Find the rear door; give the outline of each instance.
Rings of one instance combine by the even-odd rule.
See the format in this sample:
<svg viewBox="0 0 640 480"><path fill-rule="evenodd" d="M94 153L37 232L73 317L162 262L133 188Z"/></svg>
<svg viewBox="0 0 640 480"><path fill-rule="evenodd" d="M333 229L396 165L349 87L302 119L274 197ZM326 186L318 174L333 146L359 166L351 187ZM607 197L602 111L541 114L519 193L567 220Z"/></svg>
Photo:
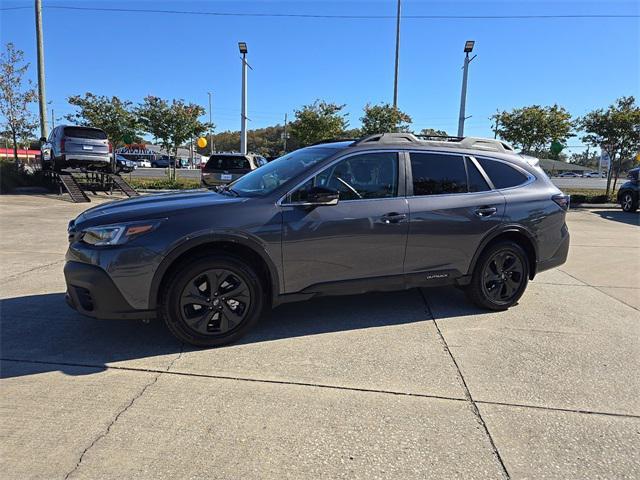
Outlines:
<svg viewBox="0 0 640 480"><path fill-rule="evenodd" d="M247 173L251 171L251 166L248 158L242 155L212 155L206 164L202 171L202 179L205 184L228 184Z"/></svg>
<svg viewBox="0 0 640 480"><path fill-rule="evenodd" d="M64 141L64 154L99 155L108 155L109 151L108 141L106 133L99 129L84 127L64 127L63 137Z"/></svg>
<svg viewBox="0 0 640 480"><path fill-rule="evenodd" d="M472 258L485 235L503 221L505 206L504 196L493 189L489 179L482 173L474 159L458 154L413 151L409 153L408 200L410 223L405 264L405 274L435 271L447 277L455 277L467 273Z"/></svg>

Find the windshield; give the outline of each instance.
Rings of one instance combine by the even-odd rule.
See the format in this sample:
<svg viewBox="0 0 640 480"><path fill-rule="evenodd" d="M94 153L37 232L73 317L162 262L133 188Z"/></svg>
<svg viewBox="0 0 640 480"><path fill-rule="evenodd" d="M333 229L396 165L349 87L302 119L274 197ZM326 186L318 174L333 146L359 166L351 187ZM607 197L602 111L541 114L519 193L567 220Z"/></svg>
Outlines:
<svg viewBox="0 0 640 480"><path fill-rule="evenodd" d="M285 183L310 167L336 153L337 149L325 147L309 147L303 149L297 150L275 160L247 174L230 184L230 188L235 192L241 196L258 196L267 195Z"/></svg>

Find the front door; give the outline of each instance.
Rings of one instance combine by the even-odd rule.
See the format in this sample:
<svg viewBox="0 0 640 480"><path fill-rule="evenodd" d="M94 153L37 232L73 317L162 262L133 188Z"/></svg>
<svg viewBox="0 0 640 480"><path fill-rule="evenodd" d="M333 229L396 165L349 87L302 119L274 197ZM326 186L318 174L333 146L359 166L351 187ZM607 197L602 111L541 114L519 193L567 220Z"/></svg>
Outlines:
<svg viewBox="0 0 640 480"><path fill-rule="evenodd" d="M404 193L404 169L399 163L398 152L383 151L355 154L336 161L292 192L283 200L283 265L286 293L293 293L314 285L347 280L353 280L402 274L408 227L408 208ZM338 204L312 207L303 205L306 194L312 187L322 187L339 191L340 197Z"/></svg>

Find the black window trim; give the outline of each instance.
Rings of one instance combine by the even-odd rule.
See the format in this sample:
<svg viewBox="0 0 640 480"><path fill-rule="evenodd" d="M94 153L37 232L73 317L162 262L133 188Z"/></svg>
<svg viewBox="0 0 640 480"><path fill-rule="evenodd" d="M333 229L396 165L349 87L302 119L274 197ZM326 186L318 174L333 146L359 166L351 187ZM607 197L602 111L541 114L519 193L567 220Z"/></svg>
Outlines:
<svg viewBox="0 0 640 480"><path fill-rule="evenodd" d="M475 159L470 155L459 152L448 152L429 150L406 150L406 171L407 169L406 179L407 191L406 198L426 198L447 196L460 195L475 195L484 194L496 190L493 184ZM411 166L411 153L429 154L455 156L463 159L467 184L467 191L468 189L469 177L465 158L471 158L481 174L487 182L490 188L490 190L475 192L466 192L446 193L427 195L414 195L413 188L413 174Z"/></svg>
<svg viewBox="0 0 640 480"><path fill-rule="evenodd" d="M511 187L507 187L498 189L491 181L490 185L497 191L502 191L520 188L529 185L537 180L537 177L528 171L521 167L511 162L505 161L494 157L490 157L485 155L476 155L472 157L478 167L485 177L485 180L489 178L488 174L482 168L477 158L481 158L486 160L499 162L504 164L512 168L521 173L527 177L526 181L520 184Z"/></svg>
<svg viewBox="0 0 640 480"><path fill-rule="evenodd" d="M308 206L312 204L301 202L287 202L286 199L299 188L308 181L321 173L326 169L341 161L353 156L374 153L395 153L398 161L397 195L393 197L372 198L345 200L340 200L338 204L352 202L375 201L406 198L406 162L402 150L397 148L390 148L388 149L364 150L354 151L336 158L324 165L318 167L318 169L291 188L280 198L276 202L276 206L281 207L293 207Z"/></svg>

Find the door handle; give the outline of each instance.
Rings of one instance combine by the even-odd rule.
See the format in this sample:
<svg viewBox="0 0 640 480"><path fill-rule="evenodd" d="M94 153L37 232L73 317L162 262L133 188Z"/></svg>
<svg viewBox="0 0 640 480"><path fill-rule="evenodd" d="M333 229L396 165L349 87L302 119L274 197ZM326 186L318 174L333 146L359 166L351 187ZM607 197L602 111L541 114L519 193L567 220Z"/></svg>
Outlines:
<svg viewBox="0 0 640 480"><path fill-rule="evenodd" d="M408 215L395 212L391 212L391 213L386 214L381 217L382 222L386 224L395 223L397 223L407 218L407 216Z"/></svg>
<svg viewBox="0 0 640 480"><path fill-rule="evenodd" d="M497 208L494 207L484 206L483 207L479 207L475 209L475 214L480 217L488 217L493 215L497 213Z"/></svg>

